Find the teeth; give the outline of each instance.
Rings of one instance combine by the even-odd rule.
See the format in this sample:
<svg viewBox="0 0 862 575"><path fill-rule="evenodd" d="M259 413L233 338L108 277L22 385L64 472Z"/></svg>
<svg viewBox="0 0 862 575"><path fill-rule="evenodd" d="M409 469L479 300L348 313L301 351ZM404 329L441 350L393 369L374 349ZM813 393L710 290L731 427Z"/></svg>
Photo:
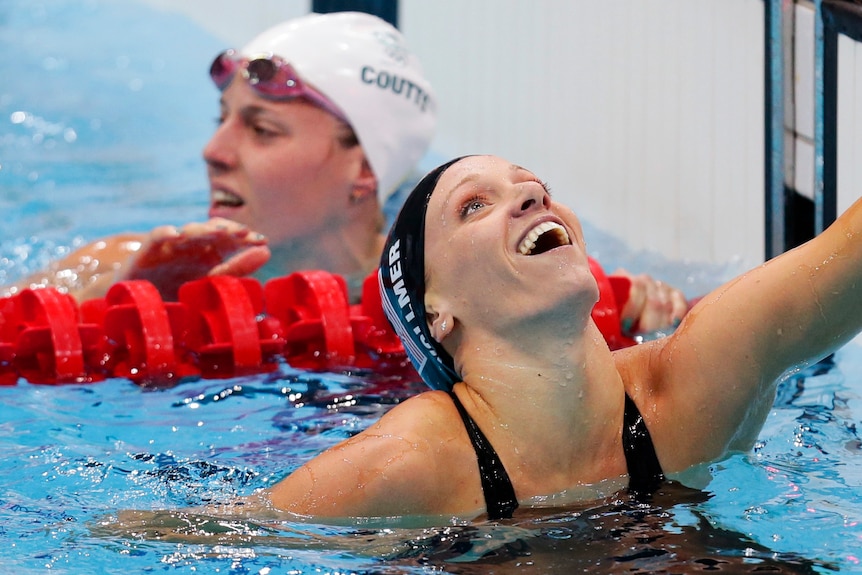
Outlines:
<svg viewBox="0 0 862 575"><path fill-rule="evenodd" d="M529 255L536 246L536 242L540 236L553 230L559 240L559 245L567 245L571 243L568 235L565 229L558 223L548 221L540 224L533 228L527 235L518 247L518 251L523 255Z"/></svg>
<svg viewBox="0 0 862 575"><path fill-rule="evenodd" d="M213 189L211 195L212 201L216 204L232 206L240 206L244 204L244 201L237 195L227 191L218 189Z"/></svg>

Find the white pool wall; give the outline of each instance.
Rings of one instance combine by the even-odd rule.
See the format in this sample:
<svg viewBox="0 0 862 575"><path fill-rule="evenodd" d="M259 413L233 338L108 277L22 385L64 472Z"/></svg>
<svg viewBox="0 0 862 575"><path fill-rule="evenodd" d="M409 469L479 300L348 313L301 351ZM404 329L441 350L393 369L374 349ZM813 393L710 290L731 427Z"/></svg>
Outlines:
<svg viewBox="0 0 862 575"><path fill-rule="evenodd" d="M535 170L551 184L554 194L599 228L609 230L634 249L654 252L672 260L751 266L764 260L764 0L400 0L400 26L423 63L440 100L439 129L433 148L444 156L480 152L497 153ZM269 24L310 11L308 0L251 0L241 3L212 0L146 0L152 5L185 13L231 45L240 45ZM862 57L856 44L842 41L839 50L839 209L852 202L862 184L862 136L862 112L855 113L862 90ZM801 133L794 184L802 191L813 188L813 167L806 173L805 131L813 114L813 70L800 66L795 75L797 125ZM797 57L813 50L813 34L806 41L805 28L813 19L813 4L797 4ZM589 246L599 256L602 246Z"/></svg>

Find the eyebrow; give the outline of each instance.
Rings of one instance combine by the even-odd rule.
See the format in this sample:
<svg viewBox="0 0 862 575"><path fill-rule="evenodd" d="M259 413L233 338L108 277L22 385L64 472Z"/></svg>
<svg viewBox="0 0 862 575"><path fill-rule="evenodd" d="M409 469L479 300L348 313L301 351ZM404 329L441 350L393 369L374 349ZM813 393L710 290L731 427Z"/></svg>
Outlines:
<svg viewBox="0 0 862 575"><path fill-rule="evenodd" d="M511 164L510 167L510 171L516 173L520 172L524 172L530 175L534 179L541 182L541 179L532 171L519 165Z"/></svg>
<svg viewBox="0 0 862 575"><path fill-rule="evenodd" d="M481 175L477 173L471 173L465 176L446 193L446 199L447 203L452 194L463 185L468 183L478 181ZM518 172L522 171L527 173L536 178L536 181L542 185L548 193L547 187L542 180L538 179L531 171L517 164L510 164L509 167L510 172Z"/></svg>
<svg viewBox="0 0 862 575"><path fill-rule="evenodd" d="M479 179L480 174L476 173L472 173L467 175L463 178L454 186L450 192L460 187L466 183L475 181ZM518 165L514 164L510 164L509 168L511 172L515 172L522 171L532 174L529 170Z"/></svg>
<svg viewBox="0 0 862 575"><path fill-rule="evenodd" d="M444 203L448 203L453 193L465 184L470 182L474 182L478 180L480 174L474 173L470 173L463 178L456 184L449 189L445 194Z"/></svg>
<svg viewBox="0 0 862 575"><path fill-rule="evenodd" d="M234 111L247 123L252 123L256 121L269 121L284 127L287 126L285 118L280 114L279 110L256 103L251 103L242 105Z"/></svg>
<svg viewBox="0 0 862 575"><path fill-rule="evenodd" d="M510 168L513 172L517 172L522 171L527 173L532 177L532 181L539 183L548 195L551 196L551 190L547 183L543 179L538 177L534 172L516 164L511 164Z"/></svg>
<svg viewBox="0 0 862 575"><path fill-rule="evenodd" d="M453 186L452 190L456 189L467 183L477 181L480 177L478 173L472 173L467 175L463 178L454 186Z"/></svg>

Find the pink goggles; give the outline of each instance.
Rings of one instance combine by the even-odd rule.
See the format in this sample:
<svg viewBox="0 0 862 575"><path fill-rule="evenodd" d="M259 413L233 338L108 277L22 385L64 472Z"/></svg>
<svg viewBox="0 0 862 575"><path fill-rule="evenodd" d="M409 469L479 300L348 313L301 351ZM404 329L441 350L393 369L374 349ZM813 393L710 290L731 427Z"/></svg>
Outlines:
<svg viewBox="0 0 862 575"><path fill-rule="evenodd" d="M303 98L349 124L343 112L321 93L302 81L295 69L285 60L278 56L258 57L250 60L239 56L235 50L231 49L223 52L216 57L210 68L210 75L217 88L222 91L227 88L237 71L241 68L243 77L257 94L268 99L281 100Z"/></svg>

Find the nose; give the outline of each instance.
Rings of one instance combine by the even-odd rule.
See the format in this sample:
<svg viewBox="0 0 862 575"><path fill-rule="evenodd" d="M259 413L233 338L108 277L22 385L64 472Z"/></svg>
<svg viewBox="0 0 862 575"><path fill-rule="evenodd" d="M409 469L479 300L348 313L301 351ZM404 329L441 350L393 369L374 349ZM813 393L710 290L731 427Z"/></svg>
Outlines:
<svg viewBox="0 0 862 575"><path fill-rule="evenodd" d="M203 158L209 167L222 170L227 169L234 165L236 161L235 146L231 146L230 125L229 121L225 118L217 127L215 131L203 149Z"/></svg>
<svg viewBox="0 0 862 575"><path fill-rule="evenodd" d="M528 182L518 186L518 190L516 199L517 211L520 214L525 214L536 210L549 209L551 202L549 195L542 185L535 182Z"/></svg>

